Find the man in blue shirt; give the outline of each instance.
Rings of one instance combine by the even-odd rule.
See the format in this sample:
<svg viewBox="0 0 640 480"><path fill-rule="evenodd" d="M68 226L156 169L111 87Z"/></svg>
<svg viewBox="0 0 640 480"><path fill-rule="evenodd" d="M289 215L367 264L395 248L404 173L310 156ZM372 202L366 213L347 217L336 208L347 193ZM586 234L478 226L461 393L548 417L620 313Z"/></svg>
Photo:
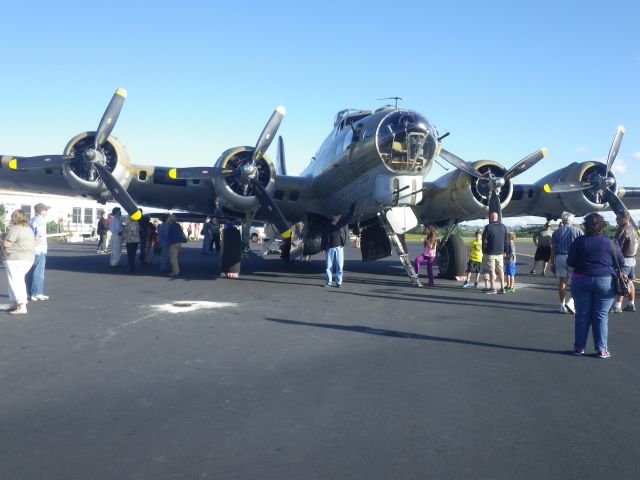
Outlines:
<svg viewBox="0 0 640 480"><path fill-rule="evenodd" d="M34 233L36 242L35 251L35 260L30 272L31 282L31 301L48 300L50 296L44 295L44 290L45 270L47 250L47 223L46 218L50 207L42 203L34 205L35 215L30 222L30 226Z"/></svg>
<svg viewBox="0 0 640 480"><path fill-rule="evenodd" d="M575 216L568 212L564 212L561 218L562 222L559 228L552 234L551 241L551 255L549 264L558 278L559 284L558 288L560 303L560 313L575 313L575 306L572 298L567 298L567 293L568 281L571 273L571 269L567 264L567 258L570 246L577 237L583 235L583 231L572 225Z"/></svg>

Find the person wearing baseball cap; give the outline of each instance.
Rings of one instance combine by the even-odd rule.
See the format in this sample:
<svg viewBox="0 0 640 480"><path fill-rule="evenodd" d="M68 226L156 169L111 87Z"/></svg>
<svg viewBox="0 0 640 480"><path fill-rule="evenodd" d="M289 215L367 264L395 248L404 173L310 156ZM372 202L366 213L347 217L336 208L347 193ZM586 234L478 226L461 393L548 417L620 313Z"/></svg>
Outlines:
<svg viewBox="0 0 640 480"><path fill-rule="evenodd" d="M34 207L35 215L30 222L30 226L35 236L36 243L35 250L35 260L28 276L31 280L26 284L30 286L30 297L31 301L39 301L48 300L50 296L44 295L45 274L46 258L48 249L47 246L47 223L46 219L48 211L51 207L42 203L37 203Z"/></svg>

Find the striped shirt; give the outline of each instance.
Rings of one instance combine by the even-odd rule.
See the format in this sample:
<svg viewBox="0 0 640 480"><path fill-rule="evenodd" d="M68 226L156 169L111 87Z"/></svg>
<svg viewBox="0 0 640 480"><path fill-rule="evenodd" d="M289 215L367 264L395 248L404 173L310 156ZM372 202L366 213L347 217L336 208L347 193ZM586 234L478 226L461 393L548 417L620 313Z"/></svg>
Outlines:
<svg viewBox="0 0 640 480"><path fill-rule="evenodd" d="M555 250L555 255L567 255L570 247L576 238L583 235L583 231L572 225L563 225L552 234L552 244Z"/></svg>

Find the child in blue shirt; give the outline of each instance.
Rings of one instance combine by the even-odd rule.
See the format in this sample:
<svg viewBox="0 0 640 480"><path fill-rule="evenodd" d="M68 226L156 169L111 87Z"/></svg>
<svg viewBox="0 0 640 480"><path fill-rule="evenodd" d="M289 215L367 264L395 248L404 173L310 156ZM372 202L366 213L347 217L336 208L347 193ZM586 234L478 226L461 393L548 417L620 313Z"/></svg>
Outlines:
<svg viewBox="0 0 640 480"><path fill-rule="evenodd" d="M506 293L515 293L514 282L515 284L516 264L516 255L515 242L516 234L513 232L509 232L508 237L507 251L505 254L505 265L506 287Z"/></svg>

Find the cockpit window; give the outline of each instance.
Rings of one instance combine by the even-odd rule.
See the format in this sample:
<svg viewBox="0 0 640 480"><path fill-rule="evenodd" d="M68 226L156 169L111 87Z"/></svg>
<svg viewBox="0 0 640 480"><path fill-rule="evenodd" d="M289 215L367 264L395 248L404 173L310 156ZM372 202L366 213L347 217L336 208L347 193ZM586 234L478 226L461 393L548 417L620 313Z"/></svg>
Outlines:
<svg viewBox="0 0 640 480"><path fill-rule="evenodd" d="M396 110L389 114L380 124L378 128L376 140L378 151L385 164L394 171L401 173L418 173L435 158L437 146L437 130L428 120L415 112L403 110Z"/></svg>

